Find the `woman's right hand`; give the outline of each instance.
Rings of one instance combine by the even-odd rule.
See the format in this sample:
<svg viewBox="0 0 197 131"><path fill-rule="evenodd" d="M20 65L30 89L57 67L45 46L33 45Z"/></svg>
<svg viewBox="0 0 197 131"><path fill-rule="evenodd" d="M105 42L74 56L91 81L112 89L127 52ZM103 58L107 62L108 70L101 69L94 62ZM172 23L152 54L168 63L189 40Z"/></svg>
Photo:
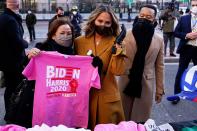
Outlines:
<svg viewBox="0 0 197 131"><path fill-rule="evenodd" d="M31 58L36 56L40 54L40 49L36 48L33 48L30 50L29 51L27 54L28 58L31 59Z"/></svg>

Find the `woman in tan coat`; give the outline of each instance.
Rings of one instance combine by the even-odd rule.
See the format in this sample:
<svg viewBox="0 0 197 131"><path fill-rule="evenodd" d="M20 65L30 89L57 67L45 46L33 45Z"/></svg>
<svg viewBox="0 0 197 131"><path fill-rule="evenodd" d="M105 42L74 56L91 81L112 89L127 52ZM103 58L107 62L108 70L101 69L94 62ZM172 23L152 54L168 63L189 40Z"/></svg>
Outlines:
<svg viewBox="0 0 197 131"><path fill-rule="evenodd" d="M91 89L90 93L89 124L89 129L94 129L96 124L105 123L114 123L116 124L124 120L124 115L122 105L121 103L119 90L115 79L115 75L119 75L123 73L125 69L125 63L124 59L123 50L119 45L115 44L116 52L115 54L112 54L112 48L114 45L115 38L119 32L119 27L118 20L113 12L109 7L104 6L100 6L94 10L90 16L87 23L85 27L85 36L81 36L75 39L75 48L76 54L81 55L87 55L87 53L90 49L92 51L94 56L96 56L102 63L99 65L103 64L100 76L101 78L101 90L95 89Z"/></svg>

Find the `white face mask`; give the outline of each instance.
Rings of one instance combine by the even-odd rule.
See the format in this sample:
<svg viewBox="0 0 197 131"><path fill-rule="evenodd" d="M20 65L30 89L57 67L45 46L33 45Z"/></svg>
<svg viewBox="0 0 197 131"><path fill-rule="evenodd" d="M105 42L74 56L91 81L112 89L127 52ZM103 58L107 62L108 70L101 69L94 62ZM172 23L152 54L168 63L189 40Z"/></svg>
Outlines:
<svg viewBox="0 0 197 131"><path fill-rule="evenodd" d="M28 11L28 14L32 13L30 12L32 11Z"/></svg>
<svg viewBox="0 0 197 131"><path fill-rule="evenodd" d="M77 13L77 11L73 11L73 14L76 15Z"/></svg>
<svg viewBox="0 0 197 131"><path fill-rule="evenodd" d="M72 45L72 35L64 36L66 35L60 35L55 37L55 41L60 45L66 47L68 47Z"/></svg>
<svg viewBox="0 0 197 131"><path fill-rule="evenodd" d="M191 8L191 12L196 15L197 13L197 6L195 6Z"/></svg>

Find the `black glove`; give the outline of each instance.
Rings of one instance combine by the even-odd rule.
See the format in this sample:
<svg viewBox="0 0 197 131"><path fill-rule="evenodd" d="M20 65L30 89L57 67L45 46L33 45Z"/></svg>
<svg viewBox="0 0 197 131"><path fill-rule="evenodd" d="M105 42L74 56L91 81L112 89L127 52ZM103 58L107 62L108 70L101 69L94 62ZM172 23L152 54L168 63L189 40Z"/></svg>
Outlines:
<svg viewBox="0 0 197 131"><path fill-rule="evenodd" d="M90 55L94 57L93 58L92 64L94 67L98 67L98 72L100 76L101 76L103 64L102 60L97 56Z"/></svg>

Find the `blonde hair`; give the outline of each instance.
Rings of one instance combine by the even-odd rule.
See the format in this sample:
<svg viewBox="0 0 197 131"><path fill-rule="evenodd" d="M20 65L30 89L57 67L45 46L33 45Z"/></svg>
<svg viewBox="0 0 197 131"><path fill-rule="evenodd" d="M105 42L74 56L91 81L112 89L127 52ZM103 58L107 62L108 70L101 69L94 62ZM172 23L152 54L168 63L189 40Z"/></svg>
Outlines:
<svg viewBox="0 0 197 131"><path fill-rule="evenodd" d="M108 6L100 5L102 6L97 7L91 14L89 17L87 22L84 28L85 36L88 37L93 35L95 31L95 21L100 14L104 12L105 12L109 13L112 19L112 23L111 27L112 33L113 36L117 36L119 33L119 24L118 19L112 9Z"/></svg>

